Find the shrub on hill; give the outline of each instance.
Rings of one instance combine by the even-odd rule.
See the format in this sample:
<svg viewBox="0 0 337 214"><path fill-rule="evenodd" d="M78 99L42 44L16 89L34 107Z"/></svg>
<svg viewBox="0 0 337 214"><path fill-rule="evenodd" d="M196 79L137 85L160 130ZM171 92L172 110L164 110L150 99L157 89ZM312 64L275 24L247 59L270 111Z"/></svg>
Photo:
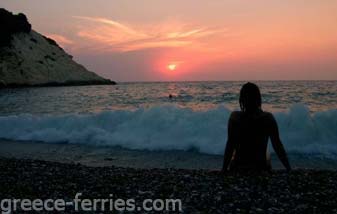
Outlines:
<svg viewBox="0 0 337 214"><path fill-rule="evenodd" d="M31 30L31 25L28 21L26 16L22 13L20 13L16 15L6 10L7 9L0 8L0 47L9 46L11 41L12 36L13 34L22 32L25 33L29 33Z"/></svg>

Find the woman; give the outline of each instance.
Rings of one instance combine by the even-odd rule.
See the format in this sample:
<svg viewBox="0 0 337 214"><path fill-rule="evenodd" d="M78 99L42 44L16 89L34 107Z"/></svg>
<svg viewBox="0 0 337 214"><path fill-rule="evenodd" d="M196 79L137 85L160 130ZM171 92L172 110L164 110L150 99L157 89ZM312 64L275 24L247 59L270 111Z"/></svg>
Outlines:
<svg viewBox="0 0 337 214"><path fill-rule="evenodd" d="M228 124L228 138L224 156L223 171L232 170L271 170L271 166L270 161L267 157L267 144L270 137L274 149L280 160L288 171L292 169L291 168L286 153L279 137L278 127L276 121L271 113L265 112L261 109L261 94L257 85L247 82L249 83L244 84L240 92L240 99L239 99L241 111L236 111L231 114Z"/></svg>

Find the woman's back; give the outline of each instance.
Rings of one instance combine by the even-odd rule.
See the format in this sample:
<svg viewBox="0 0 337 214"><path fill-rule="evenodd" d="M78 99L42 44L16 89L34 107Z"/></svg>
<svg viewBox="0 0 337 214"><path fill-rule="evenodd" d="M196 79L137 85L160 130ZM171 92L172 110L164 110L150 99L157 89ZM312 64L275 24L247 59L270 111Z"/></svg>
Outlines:
<svg viewBox="0 0 337 214"><path fill-rule="evenodd" d="M232 139L235 143L235 153L231 167L232 168L244 168L265 169L269 169L270 167L267 160L267 148L268 140L270 136L270 128L272 123L271 118L272 114L260 111L254 114L247 114L243 112L233 112L230 120L231 126L231 134Z"/></svg>
<svg viewBox="0 0 337 214"><path fill-rule="evenodd" d="M280 140L277 123L272 114L267 112L263 112L261 107L262 103L261 95L258 86L252 83L245 83L240 92L240 98L239 100L241 111L236 111L232 113L228 123L228 138L224 156L223 170L227 170L229 165L231 169L242 169L265 170L271 169L270 163L267 159L267 147L269 138L270 138L274 149L281 161L288 170L290 170L290 166L287 157L286 153Z"/></svg>

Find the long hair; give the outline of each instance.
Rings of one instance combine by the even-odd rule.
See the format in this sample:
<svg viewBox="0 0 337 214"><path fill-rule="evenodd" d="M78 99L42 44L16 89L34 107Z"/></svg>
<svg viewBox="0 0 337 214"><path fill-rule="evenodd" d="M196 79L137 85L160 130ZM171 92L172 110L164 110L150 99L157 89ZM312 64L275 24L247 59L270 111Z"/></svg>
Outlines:
<svg viewBox="0 0 337 214"><path fill-rule="evenodd" d="M240 92L240 96L239 101L241 110L244 112L255 112L261 110L262 100L260 91L257 85L253 83L247 82L249 83L244 84L241 89Z"/></svg>

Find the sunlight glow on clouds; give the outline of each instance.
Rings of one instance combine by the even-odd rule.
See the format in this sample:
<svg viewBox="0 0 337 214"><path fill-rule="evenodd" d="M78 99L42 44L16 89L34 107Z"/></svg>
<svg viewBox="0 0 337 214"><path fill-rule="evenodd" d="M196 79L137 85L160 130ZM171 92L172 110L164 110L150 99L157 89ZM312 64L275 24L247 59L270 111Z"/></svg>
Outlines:
<svg viewBox="0 0 337 214"><path fill-rule="evenodd" d="M337 14L337 1L295 0L272 1L268 0L215 0L211 1L199 0L172 0L168 1L150 0L115 0L111 1L101 0L60 0L56 1L34 0L25 1L19 0L1 0L1 6L16 13L22 12L26 14L34 29L55 40L80 63L89 69L114 80L123 81L221 80L286 79L337 79L337 30L336 26ZM169 71L168 66L176 68Z"/></svg>
<svg viewBox="0 0 337 214"><path fill-rule="evenodd" d="M205 27L198 27L178 22L166 22L155 25L150 25L136 26L124 24L116 21L104 18L85 17L79 16L74 16L74 18L95 23L95 25L90 27L85 27L86 25L81 26L77 36L95 43L97 50L112 51L133 51L152 48L168 48L177 47L182 48L188 46L193 46L193 48L199 48L204 45L202 39L208 36L226 33L227 29L219 29L215 30Z"/></svg>

